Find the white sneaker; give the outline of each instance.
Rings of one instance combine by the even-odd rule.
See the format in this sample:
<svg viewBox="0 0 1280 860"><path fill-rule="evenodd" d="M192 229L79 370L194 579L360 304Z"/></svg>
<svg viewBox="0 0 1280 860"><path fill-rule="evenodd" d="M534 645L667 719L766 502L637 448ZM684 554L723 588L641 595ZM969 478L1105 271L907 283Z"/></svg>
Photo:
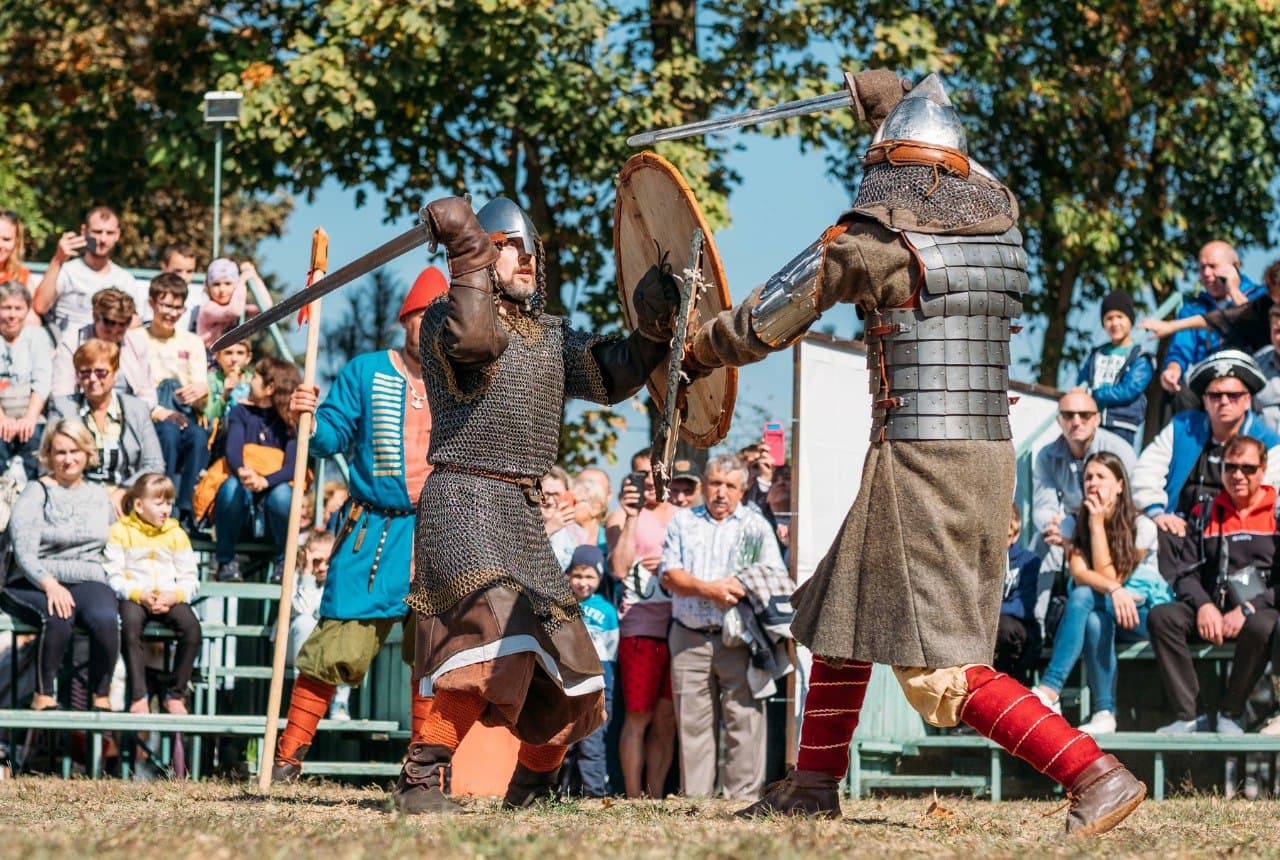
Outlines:
<svg viewBox="0 0 1280 860"><path fill-rule="evenodd" d="M1104 710L1095 712L1088 721L1078 727L1079 731L1093 736L1117 732L1117 723L1114 713Z"/></svg>
<svg viewBox="0 0 1280 860"><path fill-rule="evenodd" d="M1280 712L1273 716L1259 729L1258 734L1263 736L1280 737Z"/></svg>
<svg viewBox="0 0 1280 860"><path fill-rule="evenodd" d="M1055 714L1061 715L1062 711L1060 698L1051 699L1050 694L1046 689L1040 686L1037 686L1031 689L1033 693L1041 703Z"/></svg>
<svg viewBox="0 0 1280 860"><path fill-rule="evenodd" d="M351 719L346 703L338 702L334 701L331 705L328 715L329 720L348 721Z"/></svg>

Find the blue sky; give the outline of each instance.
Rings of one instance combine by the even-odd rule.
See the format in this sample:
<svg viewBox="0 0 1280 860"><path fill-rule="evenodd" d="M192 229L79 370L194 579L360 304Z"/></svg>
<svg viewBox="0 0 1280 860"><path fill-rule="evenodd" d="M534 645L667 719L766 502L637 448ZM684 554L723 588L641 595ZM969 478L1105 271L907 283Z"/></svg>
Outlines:
<svg viewBox="0 0 1280 860"><path fill-rule="evenodd" d="M850 204L847 192L824 175L824 161L820 155L800 156L795 141L763 139L752 135L745 150L734 155L732 165L746 180L731 196L732 226L716 234L735 304L817 237ZM260 248L264 270L276 273L287 294L300 287L304 280L313 228L323 226L330 235L330 266L336 268L410 227L411 219L383 224L383 201L371 192L365 207L355 207L355 192L331 184L321 189L313 203L299 202L281 239L265 241ZM739 403L729 441L738 445L758 435L762 419L776 419L790 426L793 360L789 350L741 371ZM616 407L629 421L618 449L623 458L647 444L647 423L642 413L625 403ZM443 251L432 257L422 248L389 265L399 281L407 285L427 263L444 267ZM1038 353L1039 337L1029 326L1014 342L1014 378L1032 382L1025 363L1019 362ZM815 327L847 338L855 331L856 319L851 307L839 306L827 314ZM1273 249L1242 249L1243 271L1255 280L1280 253ZM624 463L609 468L616 481L627 471ZM1194 277L1194 249L1188 249L1188 277ZM1085 322L1097 312L1089 306L1077 312Z"/></svg>

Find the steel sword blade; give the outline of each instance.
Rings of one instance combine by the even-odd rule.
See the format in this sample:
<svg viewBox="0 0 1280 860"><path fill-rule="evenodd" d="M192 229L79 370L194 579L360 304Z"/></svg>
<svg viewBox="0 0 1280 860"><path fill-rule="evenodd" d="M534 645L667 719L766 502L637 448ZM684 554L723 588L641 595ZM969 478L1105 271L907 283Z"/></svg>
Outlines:
<svg viewBox="0 0 1280 860"><path fill-rule="evenodd" d="M635 147L649 145L657 142L681 139L693 136L715 132L852 106L854 101L847 89L838 92L751 110L722 117L712 118L669 128L641 133L627 138L627 145Z"/></svg>
<svg viewBox="0 0 1280 860"><path fill-rule="evenodd" d="M424 221L409 230L336 270L309 287L304 288L224 334L210 347L213 352L245 339L294 314L303 307L331 292L373 271L390 261L417 247L435 241L430 225Z"/></svg>

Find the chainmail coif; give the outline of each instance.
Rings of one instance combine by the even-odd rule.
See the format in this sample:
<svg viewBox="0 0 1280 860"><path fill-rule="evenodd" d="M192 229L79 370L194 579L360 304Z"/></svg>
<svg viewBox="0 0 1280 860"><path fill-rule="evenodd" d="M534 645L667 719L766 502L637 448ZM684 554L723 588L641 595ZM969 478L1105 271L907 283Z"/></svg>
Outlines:
<svg viewBox="0 0 1280 860"><path fill-rule="evenodd" d="M879 163L866 167L853 209L877 205L914 212L919 223L932 223L949 230L977 224L1000 215L1013 218L1008 196L1000 188L982 186L928 166Z"/></svg>

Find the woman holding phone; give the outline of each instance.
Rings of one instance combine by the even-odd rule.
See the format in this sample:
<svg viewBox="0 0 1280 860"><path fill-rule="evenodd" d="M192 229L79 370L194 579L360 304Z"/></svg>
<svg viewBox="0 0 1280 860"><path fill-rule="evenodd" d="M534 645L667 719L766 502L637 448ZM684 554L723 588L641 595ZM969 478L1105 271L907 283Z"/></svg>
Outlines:
<svg viewBox="0 0 1280 860"><path fill-rule="evenodd" d="M1097 452L1086 459L1084 469L1084 502L1073 520L1064 520L1063 536L1068 539L1067 560L1073 583L1064 614L1055 635L1051 662L1035 692L1045 705L1060 713L1059 695L1071 670L1083 655L1094 708L1092 718L1078 728L1091 735L1116 732L1115 706L1116 640L1139 641L1147 639L1146 618L1151 606L1170 601L1173 596L1156 568L1157 529L1153 521L1135 510L1124 465L1114 453Z"/></svg>

